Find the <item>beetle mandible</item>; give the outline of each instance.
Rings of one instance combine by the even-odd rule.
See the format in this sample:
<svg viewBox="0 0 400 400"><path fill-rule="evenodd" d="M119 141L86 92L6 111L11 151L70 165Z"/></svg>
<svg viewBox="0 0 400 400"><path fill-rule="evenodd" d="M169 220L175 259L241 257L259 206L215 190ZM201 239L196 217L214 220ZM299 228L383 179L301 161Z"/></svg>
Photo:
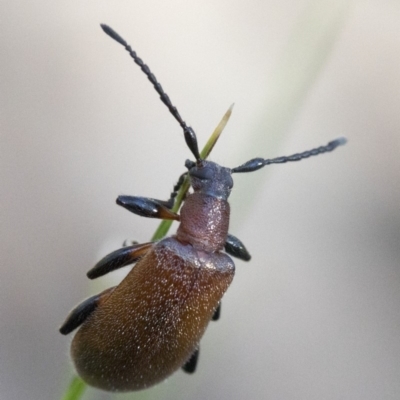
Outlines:
<svg viewBox="0 0 400 400"><path fill-rule="evenodd" d="M194 130L186 124L153 74L122 37L106 25L101 25L104 32L123 46L148 78L164 103L183 129L185 140L195 160L185 162L193 192L187 196L179 214L171 211L176 193L183 181L182 176L168 201L139 197L119 196L116 203L140 216L180 221L177 234L159 241L127 246L115 251L103 258L87 274L91 280L117 269L138 262L120 284L89 298L73 309L60 329L61 334L67 334L80 326L71 344L71 355L77 371L83 380L95 387L111 391L131 391L147 388L163 380L180 368L189 373L195 370L199 352L199 343L210 320L218 319L220 311L220 300L233 279L235 267L231 258L222 251L245 261L251 260L245 247L239 239L228 233L230 210L228 200L233 184L232 173L251 172L270 164L296 161L330 151L347 141L342 137L323 146L290 156L271 159L255 158L235 168L227 168L201 158Z"/></svg>

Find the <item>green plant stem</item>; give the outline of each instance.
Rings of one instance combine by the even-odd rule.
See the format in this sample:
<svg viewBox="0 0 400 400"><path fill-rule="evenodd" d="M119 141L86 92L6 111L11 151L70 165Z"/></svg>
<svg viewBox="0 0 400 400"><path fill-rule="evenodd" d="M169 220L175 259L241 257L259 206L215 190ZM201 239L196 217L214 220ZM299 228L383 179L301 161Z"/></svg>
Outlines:
<svg viewBox="0 0 400 400"><path fill-rule="evenodd" d="M62 400L77 400L81 398L87 386L79 377L75 376L72 379L70 384L67 390L62 398Z"/></svg>

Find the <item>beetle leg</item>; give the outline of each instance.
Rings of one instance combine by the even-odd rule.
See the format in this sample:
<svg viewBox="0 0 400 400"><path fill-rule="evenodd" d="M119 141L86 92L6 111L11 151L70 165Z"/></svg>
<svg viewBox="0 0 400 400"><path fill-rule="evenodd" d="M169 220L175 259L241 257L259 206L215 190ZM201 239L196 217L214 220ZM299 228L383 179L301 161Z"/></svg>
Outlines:
<svg viewBox="0 0 400 400"><path fill-rule="evenodd" d="M179 178L176 185L175 185L168 201L161 203L164 205L171 210L173 206L174 206L176 197L178 193L178 192L182 186L188 173L186 172L179 177Z"/></svg>
<svg viewBox="0 0 400 400"><path fill-rule="evenodd" d="M229 254L240 259L245 261L249 261L251 259L251 255L248 252L244 245L239 239L234 236L228 233L225 245L225 251Z"/></svg>
<svg viewBox="0 0 400 400"><path fill-rule="evenodd" d="M59 330L63 335L67 335L78 327L89 317L102 301L104 301L111 294L115 287L113 287L108 289L85 300L73 309L69 314L65 321L62 325Z"/></svg>
<svg viewBox="0 0 400 400"><path fill-rule="evenodd" d="M104 275L110 272L128 265L136 262L140 258L146 254L153 244L152 242L142 244L138 244L121 248L109 254L99 261L92 269L88 271L87 275L89 279L94 279Z"/></svg>
<svg viewBox="0 0 400 400"><path fill-rule="evenodd" d="M221 313L221 303L220 301L216 309L215 310L213 315L211 319L212 321L216 321L219 320Z"/></svg>
<svg viewBox="0 0 400 400"><path fill-rule="evenodd" d="M150 198L131 196L120 196L116 200L117 204L136 214L140 216L152 218L166 219L173 220L179 220L179 215L169 210L169 202L167 202Z"/></svg>
<svg viewBox="0 0 400 400"><path fill-rule="evenodd" d="M126 247L139 244L139 242L135 240L127 239L123 242L122 246L125 247Z"/></svg>
<svg viewBox="0 0 400 400"><path fill-rule="evenodd" d="M182 370L187 373L189 373L191 374L195 372L199 356L199 348L197 348L192 354L182 367Z"/></svg>

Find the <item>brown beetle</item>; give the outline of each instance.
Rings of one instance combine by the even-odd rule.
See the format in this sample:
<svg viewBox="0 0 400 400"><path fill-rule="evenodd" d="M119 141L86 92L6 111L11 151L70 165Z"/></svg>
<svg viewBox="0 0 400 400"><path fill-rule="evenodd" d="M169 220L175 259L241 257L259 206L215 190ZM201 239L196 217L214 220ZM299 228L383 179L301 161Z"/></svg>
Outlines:
<svg viewBox="0 0 400 400"><path fill-rule="evenodd" d="M187 196L179 215L171 211L176 193L183 180L179 181L168 202L147 198L127 196L118 196L117 203L140 216L181 221L176 235L156 242L127 246L113 252L104 258L87 274L91 280L117 269L139 261L120 284L86 300L72 311L60 329L61 334L67 334L81 326L72 341L71 354L78 374L90 385L109 391L128 391L144 389L163 380L180 368L190 373L195 370L199 352L199 342L210 320L218 320L220 309L220 300L233 279L235 267L231 258L222 251L246 261L250 260L250 255L240 240L228 233L230 210L227 200L233 187L232 173L251 172L273 163L282 163L298 160L330 151L345 143L345 138L337 139L324 146L295 155L267 160L260 158L253 159L238 167L230 169L202 159L199 154L196 136L192 128L187 126L150 70L123 39L107 25L101 25L104 32L123 46L146 75L171 113L176 118L183 130L186 142L196 161L185 161L193 192Z"/></svg>

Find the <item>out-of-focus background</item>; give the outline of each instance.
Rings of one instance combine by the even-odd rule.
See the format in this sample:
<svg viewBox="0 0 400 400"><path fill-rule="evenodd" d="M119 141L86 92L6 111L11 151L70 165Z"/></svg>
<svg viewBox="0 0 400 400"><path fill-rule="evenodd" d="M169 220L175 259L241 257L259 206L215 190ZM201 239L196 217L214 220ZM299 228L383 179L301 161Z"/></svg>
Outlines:
<svg viewBox="0 0 400 400"><path fill-rule="evenodd" d="M350 143L330 154L237 176L231 200L232 211L231 232L245 243L253 257L249 264L237 260L237 275L223 302L221 320L211 324L202 342L198 371L192 377L179 372L157 387L141 393L116 396L89 389L83 399L280 399L285 400L400 399L400 4L393 0L335 1L331 0L163 1L15 1L2 3L0 37L0 261L0 400L60 399L73 373L67 352L72 335L64 337L56 331L70 309L88 295L115 284L122 276L119 272L91 284L84 274L106 253L119 247L126 238L148 241L159 221L136 217L114 204L119 193L166 199L190 154L180 129L137 66L133 64L124 49L101 32L98 23L105 22L117 30L148 63L186 121L194 127L202 146L230 104L235 101L234 113L210 159L232 168L255 156L274 157L313 148L344 134Z"/></svg>

